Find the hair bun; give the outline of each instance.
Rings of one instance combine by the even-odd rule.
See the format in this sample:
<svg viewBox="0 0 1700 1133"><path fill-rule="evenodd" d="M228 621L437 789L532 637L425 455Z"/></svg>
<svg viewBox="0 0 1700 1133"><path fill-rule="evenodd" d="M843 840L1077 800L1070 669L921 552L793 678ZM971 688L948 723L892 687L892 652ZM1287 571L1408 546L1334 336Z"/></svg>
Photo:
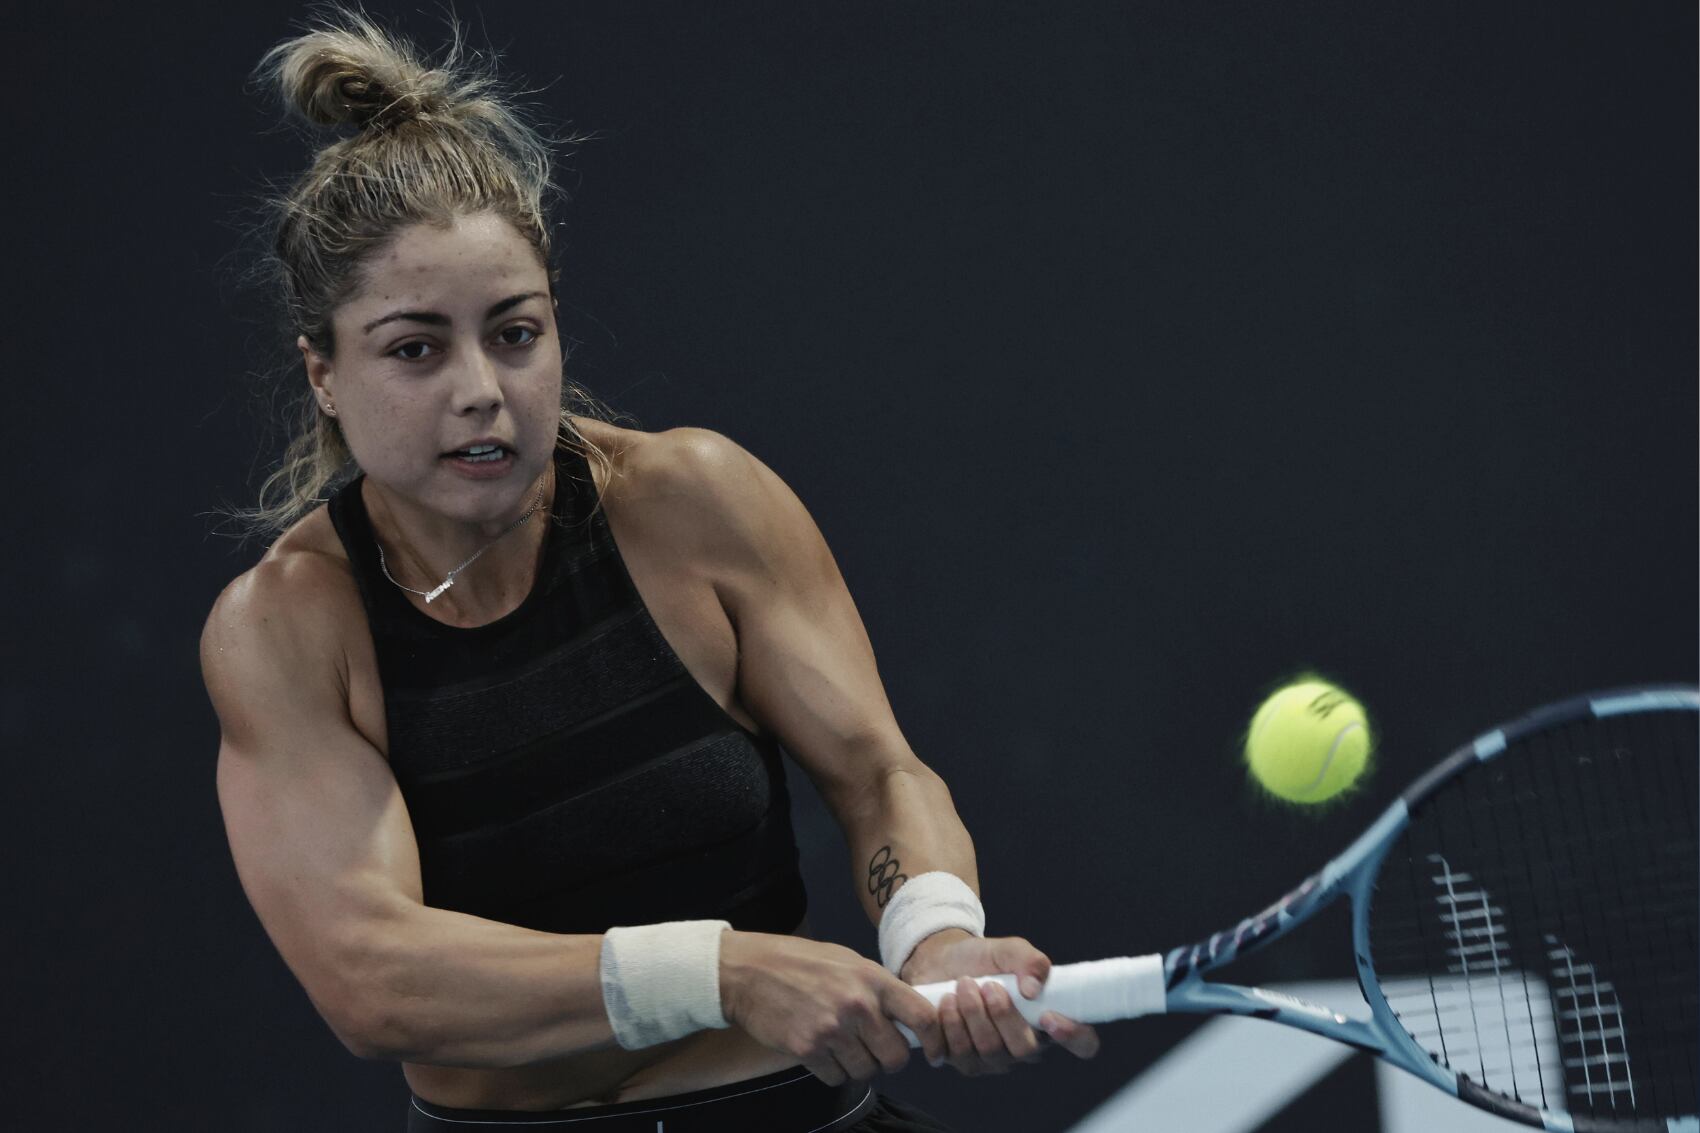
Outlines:
<svg viewBox="0 0 1700 1133"><path fill-rule="evenodd" d="M261 71L275 81L286 103L310 121L323 125L352 124L360 128L391 127L413 119L442 114L451 107L452 78L423 64L410 44L380 28L360 12L342 12L340 22L324 25L274 47L261 64Z"/></svg>
<svg viewBox="0 0 1700 1133"><path fill-rule="evenodd" d="M345 75L336 82L336 94L343 108L344 119L362 127L372 126L389 127L409 120L441 113L447 109L447 101L440 90L431 90L425 81L431 77L431 72L422 72L416 81L405 86L394 82L388 83L369 74Z"/></svg>

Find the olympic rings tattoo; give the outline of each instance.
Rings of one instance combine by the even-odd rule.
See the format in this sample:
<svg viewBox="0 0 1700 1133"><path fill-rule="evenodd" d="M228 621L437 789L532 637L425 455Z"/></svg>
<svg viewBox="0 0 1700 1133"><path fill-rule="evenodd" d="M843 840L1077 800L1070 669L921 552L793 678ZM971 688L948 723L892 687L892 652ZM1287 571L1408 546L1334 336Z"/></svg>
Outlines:
<svg viewBox="0 0 1700 1133"><path fill-rule="evenodd" d="M870 861L868 869L868 892L874 896L878 907L883 908L890 900L894 889L899 883L907 880L907 876L899 871L900 865L892 855L890 845L885 845L877 852Z"/></svg>

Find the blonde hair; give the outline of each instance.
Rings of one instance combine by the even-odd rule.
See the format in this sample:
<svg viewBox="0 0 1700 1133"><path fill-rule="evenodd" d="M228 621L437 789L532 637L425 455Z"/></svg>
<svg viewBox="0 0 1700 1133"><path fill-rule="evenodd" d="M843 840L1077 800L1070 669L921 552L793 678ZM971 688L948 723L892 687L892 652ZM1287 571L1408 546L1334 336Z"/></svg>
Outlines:
<svg viewBox="0 0 1700 1133"><path fill-rule="evenodd" d="M269 49L255 70L255 78L281 96L287 112L320 131L352 126L356 132L319 147L308 169L287 190L264 201L266 246L258 272L280 294L288 336L304 335L317 353L334 357L333 312L357 293L364 264L403 228L418 223L446 226L455 216L491 212L508 221L531 245L547 272L552 298L560 272L554 263L547 199L560 191L551 181L551 143L509 106L485 57L464 55L460 28L450 19L451 43L441 62L427 63L408 42L386 31L360 10L329 6L308 30ZM305 382L297 382L284 403L289 439L283 456L261 485L256 506L235 513L252 534L277 536L358 471L338 424L320 411ZM558 442L609 470L611 459L570 425L573 414L612 422L617 416L582 388L564 378Z"/></svg>

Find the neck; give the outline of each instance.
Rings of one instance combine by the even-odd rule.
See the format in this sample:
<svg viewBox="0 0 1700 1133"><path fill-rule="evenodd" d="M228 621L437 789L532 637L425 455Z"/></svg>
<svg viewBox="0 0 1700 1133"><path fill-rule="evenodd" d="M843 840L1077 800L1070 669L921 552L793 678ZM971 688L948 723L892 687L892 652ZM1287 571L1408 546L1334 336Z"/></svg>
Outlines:
<svg viewBox="0 0 1700 1133"><path fill-rule="evenodd" d="M511 507L500 515L474 522L461 521L421 508L367 478L362 489L373 530L394 581L409 590L429 592L437 589L451 572L476 554L476 558L455 575L454 583L428 604L419 594L407 593L408 600L447 621L470 622L489 619L514 608L531 591L556 487L552 462Z"/></svg>

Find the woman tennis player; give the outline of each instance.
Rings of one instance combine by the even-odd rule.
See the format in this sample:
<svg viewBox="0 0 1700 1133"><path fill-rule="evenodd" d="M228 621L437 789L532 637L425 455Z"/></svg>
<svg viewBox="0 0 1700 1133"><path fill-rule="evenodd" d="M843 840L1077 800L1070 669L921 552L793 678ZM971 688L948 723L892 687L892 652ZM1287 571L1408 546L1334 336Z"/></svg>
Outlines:
<svg viewBox="0 0 1700 1133"><path fill-rule="evenodd" d="M356 1056L403 1062L413 1130L535 1124L608 1132L938 1130L935 1120L873 1092L870 1080L907 1062L899 1021L919 1035L928 1058L976 1075L1034 1056L1040 1041L1002 990L965 981L936 1010L910 985L995 972L1017 973L1025 995L1036 995L1050 961L1025 939L984 937L972 844L943 782L914 756L892 716L866 634L828 548L798 498L762 463L722 435L691 427L648 433L620 426L563 376L548 217L550 151L454 44L437 67L362 15L333 11L330 20L274 47L259 71L311 123L350 126L275 203L272 262L305 368L300 425L251 518L274 542L217 600L202 638L203 673L223 729L216 782L236 869L266 931L326 1022ZM878 933L883 965L809 936L779 745L810 775L842 825L853 854L853 884ZM1092 1029L1049 1013L1040 1024L1066 1050L1089 1057L1098 1045Z"/></svg>

